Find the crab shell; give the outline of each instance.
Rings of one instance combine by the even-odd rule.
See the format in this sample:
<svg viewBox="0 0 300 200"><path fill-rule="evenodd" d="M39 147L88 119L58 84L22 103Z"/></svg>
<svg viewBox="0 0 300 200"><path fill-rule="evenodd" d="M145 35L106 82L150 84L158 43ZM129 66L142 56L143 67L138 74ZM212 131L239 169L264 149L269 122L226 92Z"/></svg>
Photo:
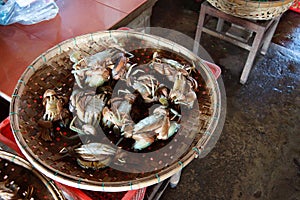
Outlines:
<svg viewBox="0 0 300 200"><path fill-rule="evenodd" d="M113 157L116 153L116 149L108 145L100 143L88 143L90 144L85 144L80 147L75 149L75 152L80 156L77 160L78 163L81 167L86 168L98 169L103 168L109 165L113 158Z"/></svg>
<svg viewBox="0 0 300 200"><path fill-rule="evenodd" d="M100 118L102 110L105 105L106 101L105 95L104 94L100 94L96 95L94 91L88 91L88 92L81 90L73 90L73 92L70 98L71 102L70 100L69 108L71 112L76 112L77 117L79 118L81 122L88 124L97 124Z"/></svg>
<svg viewBox="0 0 300 200"><path fill-rule="evenodd" d="M57 95L57 93L52 89L48 89L44 92L43 99L46 99L48 97L53 97Z"/></svg>

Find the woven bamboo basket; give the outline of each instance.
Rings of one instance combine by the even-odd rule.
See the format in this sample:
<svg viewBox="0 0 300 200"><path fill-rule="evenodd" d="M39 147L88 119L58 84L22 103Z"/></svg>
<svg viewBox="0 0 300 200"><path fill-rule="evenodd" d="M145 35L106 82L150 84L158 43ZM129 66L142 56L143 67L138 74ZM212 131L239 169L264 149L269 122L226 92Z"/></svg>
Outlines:
<svg viewBox="0 0 300 200"><path fill-rule="evenodd" d="M293 0L273 0L275 1L269 0L263 1L257 0L259 1L251 0L208 0L209 3L213 6L222 11L226 13L237 17L249 19L254 20L269 20L276 17L280 16L283 13L288 10L293 3Z"/></svg>
<svg viewBox="0 0 300 200"><path fill-rule="evenodd" d="M114 192L128 191L143 188L160 182L170 177L191 162L194 158L202 157L204 152L210 148L207 144L214 135L214 132L217 128L221 111L221 96L219 86L214 75L208 67L200 58L187 49L175 43L160 37L138 32L117 30L92 33L67 40L50 49L37 58L25 71L21 77L12 97L10 115L12 129L17 143L24 155L35 168L52 179L66 185L81 189L97 191ZM59 88L62 95L70 98L75 81L71 71L73 65L69 57L71 51L78 50L83 51L88 55L92 55L104 49L103 43L112 37L127 51L137 52L138 57L150 58L154 51L165 51L179 62L184 60L194 64L200 76L198 82L202 89L197 94L199 108L190 110L181 122L181 128L172 140L165 144L164 148L152 152L140 153L138 161L144 166L158 166L154 171L139 171L129 172L129 170L137 165L122 166L117 169L109 167L95 170L82 168L72 159L60 159L59 149L72 143L57 135L53 142L45 142L39 137L40 129L37 122L43 115L42 97L45 90ZM155 161L152 156L159 156Z"/></svg>
<svg viewBox="0 0 300 200"><path fill-rule="evenodd" d="M5 189L1 188L0 198L16 199L32 199L30 198L39 199L51 199L55 200L64 199L64 198L60 190L58 190L54 183L42 175L36 170L25 160L20 157L10 153L4 151L0 151L0 181L1 185L5 183L6 187L10 189L15 194L14 198L3 197ZM30 189L32 192L31 196L24 196L29 193ZM19 189L15 188L18 187Z"/></svg>

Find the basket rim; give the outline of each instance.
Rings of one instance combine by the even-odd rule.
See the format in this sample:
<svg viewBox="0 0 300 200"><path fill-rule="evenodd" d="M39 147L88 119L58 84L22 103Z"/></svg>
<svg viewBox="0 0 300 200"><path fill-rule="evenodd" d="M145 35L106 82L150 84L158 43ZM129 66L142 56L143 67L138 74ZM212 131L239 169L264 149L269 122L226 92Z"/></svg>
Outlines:
<svg viewBox="0 0 300 200"><path fill-rule="evenodd" d="M0 158L8 161L25 168L33 173L46 187L55 199L65 199L61 192L60 191L51 180L48 180L48 178L41 174L27 161L19 156L16 155L2 150L0 150Z"/></svg>
<svg viewBox="0 0 300 200"><path fill-rule="evenodd" d="M252 0L207 0L212 6L230 15L251 20L270 20L272 19L280 16L289 9L292 4L293 4L294 0L278 0L272 1L268 0L264 1L264 0L260 1L260 0L256 1Z"/></svg>
<svg viewBox="0 0 300 200"><path fill-rule="evenodd" d="M213 104L214 115L212 117L208 128L210 133L213 133L217 126L218 120L214 120L219 118L221 110L221 96L218 83L214 75L206 64L204 64L200 58L184 47L171 41L161 37L147 34L130 30L129 31L119 30L110 30L108 31L101 31L83 35L68 39L51 48L43 53L32 62L22 75L20 80L16 86L12 98L10 109L12 115L10 115L11 119L11 125L16 141L22 152L31 164L39 171L43 174L61 183L75 188L91 190L95 191L116 192L126 191L143 188L160 182L168 178L190 163L195 158L197 158L209 140L212 136L212 134L207 134L198 141L197 144L184 154L178 162L174 162L167 167L163 168L160 172L134 180L129 181L107 182L102 182L82 179L78 177L71 176L61 172L47 165L39 159L34 158L34 154L26 144L24 139L18 129L19 126L17 113L18 109L18 99L22 94L25 85L29 79L36 70L35 66L45 62L46 57L61 52L64 47L70 47L76 45L86 38L90 38L101 37L101 35L115 35L122 34L127 37L132 34L136 37L144 38L151 38L156 41L158 45L172 45L168 47L180 47L178 53L191 56L193 60L197 60L201 65L202 69L209 80L210 88L212 88L218 104Z"/></svg>
<svg viewBox="0 0 300 200"><path fill-rule="evenodd" d="M217 2L221 1L231 3L236 4L240 6L246 6L244 5L251 6L256 8L263 7L268 8L272 6L273 7L280 7L280 6L288 4L294 1L295 0L273 0L275 1L265 0L267 1L261 0L263 1L257 0L258 1L254 0L206 0L209 2Z"/></svg>

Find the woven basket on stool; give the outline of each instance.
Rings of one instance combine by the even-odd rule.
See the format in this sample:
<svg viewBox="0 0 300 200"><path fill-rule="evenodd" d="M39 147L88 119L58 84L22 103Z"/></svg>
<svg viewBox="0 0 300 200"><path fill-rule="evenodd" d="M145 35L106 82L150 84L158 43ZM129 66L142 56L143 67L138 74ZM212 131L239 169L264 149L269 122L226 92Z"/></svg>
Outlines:
<svg viewBox="0 0 300 200"><path fill-rule="evenodd" d="M281 15L283 13L288 10L291 5L293 4L293 0L276 0L272 1L268 0L264 1L244 0L207 0L211 5L224 12L231 15L238 17L250 19L255 20L269 20L276 17Z"/></svg>

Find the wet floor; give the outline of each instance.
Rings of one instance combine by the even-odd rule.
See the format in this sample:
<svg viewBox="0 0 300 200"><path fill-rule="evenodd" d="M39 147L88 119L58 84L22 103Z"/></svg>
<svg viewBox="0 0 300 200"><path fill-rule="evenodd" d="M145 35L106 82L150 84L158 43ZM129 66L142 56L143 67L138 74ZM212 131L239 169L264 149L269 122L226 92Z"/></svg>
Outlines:
<svg viewBox="0 0 300 200"><path fill-rule="evenodd" d="M239 83L239 78L242 68L249 52L204 34L200 44L210 53L214 61L222 68L222 76L225 86L227 98L227 113L224 128L220 138L212 152L203 159L195 160L184 169L179 185L174 189L168 188L161 199L165 200L182 199L215 199L251 199L300 200L300 135L299 131L300 101L299 91L300 75L300 14L288 10L282 17L266 56L258 55L247 82L244 86ZM167 0L158 2L154 8L151 20L152 25L177 30L193 38L195 36L200 4L196 0L182 1Z"/></svg>

